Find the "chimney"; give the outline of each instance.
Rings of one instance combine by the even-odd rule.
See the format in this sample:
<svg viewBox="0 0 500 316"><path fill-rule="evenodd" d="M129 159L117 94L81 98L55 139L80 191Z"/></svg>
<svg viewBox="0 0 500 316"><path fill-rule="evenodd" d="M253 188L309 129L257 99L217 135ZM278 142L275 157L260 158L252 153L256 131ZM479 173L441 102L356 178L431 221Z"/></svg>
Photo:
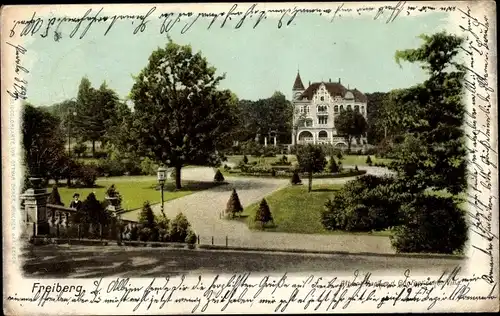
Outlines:
<svg viewBox="0 0 500 316"><path fill-rule="evenodd" d="M309 81L309 87L311 85L311 81Z"/></svg>
<svg viewBox="0 0 500 316"><path fill-rule="evenodd" d="M341 84L341 79L339 77L338 83Z"/></svg>
<svg viewBox="0 0 500 316"><path fill-rule="evenodd" d="M329 83L331 83L331 78L329 78Z"/></svg>

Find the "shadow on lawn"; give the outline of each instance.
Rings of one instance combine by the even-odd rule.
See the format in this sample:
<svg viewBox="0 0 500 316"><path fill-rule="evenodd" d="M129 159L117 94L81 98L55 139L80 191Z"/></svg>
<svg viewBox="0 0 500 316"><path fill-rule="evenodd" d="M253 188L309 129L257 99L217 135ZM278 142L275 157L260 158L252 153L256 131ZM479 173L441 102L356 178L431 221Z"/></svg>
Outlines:
<svg viewBox="0 0 500 316"><path fill-rule="evenodd" d="M336 192L340 190L337 188L315 188L317 189L313 189L310 191L315 192Z"/></svg>

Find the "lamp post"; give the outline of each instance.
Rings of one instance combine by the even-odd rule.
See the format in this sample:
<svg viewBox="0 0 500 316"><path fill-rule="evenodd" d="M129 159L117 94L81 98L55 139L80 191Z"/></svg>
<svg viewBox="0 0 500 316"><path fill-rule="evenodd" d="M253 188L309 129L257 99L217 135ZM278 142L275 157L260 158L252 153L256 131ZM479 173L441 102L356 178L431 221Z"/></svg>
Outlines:
<svg viewBox="0 0 500 316"><path fill-rule="evenodd" d="M160 185L161 195L161 211L163 216L165 217L164 208L164 194L163 189L164 191L164 186L166 178L167 169L162 166L161 165L158 169L157 174L157 178Z"/></svg>
<svg viewBox="0 0 500 316"><path fill-rule="evenodd" d="M76 117L77 113L73 110L72 114L71 112L71 108L68 108L67 120L68 126L68 169L67 186L70 187L71 185L71 169L70 171L71 165L71 118L71 114ZM72 101L76 102L76 98L73 98L69 100Z"/></svg>

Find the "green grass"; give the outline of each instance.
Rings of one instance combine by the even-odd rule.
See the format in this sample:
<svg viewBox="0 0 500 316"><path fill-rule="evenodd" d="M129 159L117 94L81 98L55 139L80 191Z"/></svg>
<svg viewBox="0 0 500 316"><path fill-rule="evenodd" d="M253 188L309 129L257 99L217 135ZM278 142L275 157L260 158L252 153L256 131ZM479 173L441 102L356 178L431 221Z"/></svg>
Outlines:
<svg viewBox="0 0 500 316"><path fill-rule="evenodd" d="M380 232L372 232L354 233L342 231L330 231L325 229L321 222L321 213L324 207L325 201L343 186L341 184L329 185L313 185L312 193L307 192L307 185L289 186L272 194L266 198L274 219L275 227L265 229L265 231L312 234L353 234L387 236L391 233L386 231ZM254 221L254 217L259 205L260 201L247 207L243 210L244 219L252 230L257 228Z"/></svg>
<svg viewBox="0 0 500 316"><path fill-rule="evenodd" d="M96 193L96 198L101 201L105 199L105 192L113 183L122 196L122 207L126 210L133 210L141 207L146 200L153 204L161 202L161 194L159 190L156 190L158 184L156 178L151 176L134 176L128 177L124 176L115 178L99 179L96 182L96 187L92 188L68 188L62 185L58 189L63 203L68 207L75 192L80 193L80 200L84 200L92 192ZM207 189L217 185L215 182L205 182L183 181L183 188L175 192L174 185L171 181L165 184L164 195L164 201L168 201L174 199L191 194L195 192Z"/></svg>

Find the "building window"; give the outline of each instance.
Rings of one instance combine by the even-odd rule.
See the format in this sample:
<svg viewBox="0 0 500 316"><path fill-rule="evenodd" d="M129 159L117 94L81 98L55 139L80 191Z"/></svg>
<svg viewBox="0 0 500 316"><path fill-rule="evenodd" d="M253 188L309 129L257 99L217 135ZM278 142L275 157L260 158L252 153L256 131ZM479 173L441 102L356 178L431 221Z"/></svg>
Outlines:
<svg viewBox="0 0 500 316"><path fill-rule="evenodd" d="M364 113L364 106L361 106L361 111L363 115Z"/></svg>
<svg viewBox="0 0 500 316"><path fill-rule="evenodd" d="M344 109L343 105L340 105L340 111L343 111Z"/></svg>
<svg viewBox="0 0 500 316"><path fill-rule="evenodd" d="M355 111L359 113L359 106L357 105L354 106Z"/></svg>
<svg viewBox="0 0 500 316"><path fill-rule="evenodd" d="M325 105L322 105L318 106L318 112L327 112L327 106Z"/></svg>
<svg viewBox="0 0 500 316"><path fill-rule="evenodd" d="M338 105L335 105L334 108L334 112L337 113L338 113L339 109Z"/></svg>
<svg viewBox="0 0 500 316"><path fill-rule="evenodd" d="M308 119L306 120L305 121L305 126L307 127L311 127L313 124L312 119Z"/></svg>
<svg viewBox="0 0 500 316"><path fill-rule="evenodd" d="M347 110L352 110L352 109L351 105L347 105Z"/></svg>
<svg viewBox="0 0 500 316"><path fill-rule="evenodd" d="M302 106L300 109L300 113L307 114L309 113L309 106Z"/></svg>
<svg viewBox="0 0 500 316"><path fill-rule="evenodd" d="M320 98L321 101L324 101L324 97L322 95Z"/></svg>
<svg viewBox="0 0 500 316"><path fill-rule="evenodd" d="M318 120L318 124L323 125L327 124L328 120L328 118L326 117L319 117Z"/></svg>

